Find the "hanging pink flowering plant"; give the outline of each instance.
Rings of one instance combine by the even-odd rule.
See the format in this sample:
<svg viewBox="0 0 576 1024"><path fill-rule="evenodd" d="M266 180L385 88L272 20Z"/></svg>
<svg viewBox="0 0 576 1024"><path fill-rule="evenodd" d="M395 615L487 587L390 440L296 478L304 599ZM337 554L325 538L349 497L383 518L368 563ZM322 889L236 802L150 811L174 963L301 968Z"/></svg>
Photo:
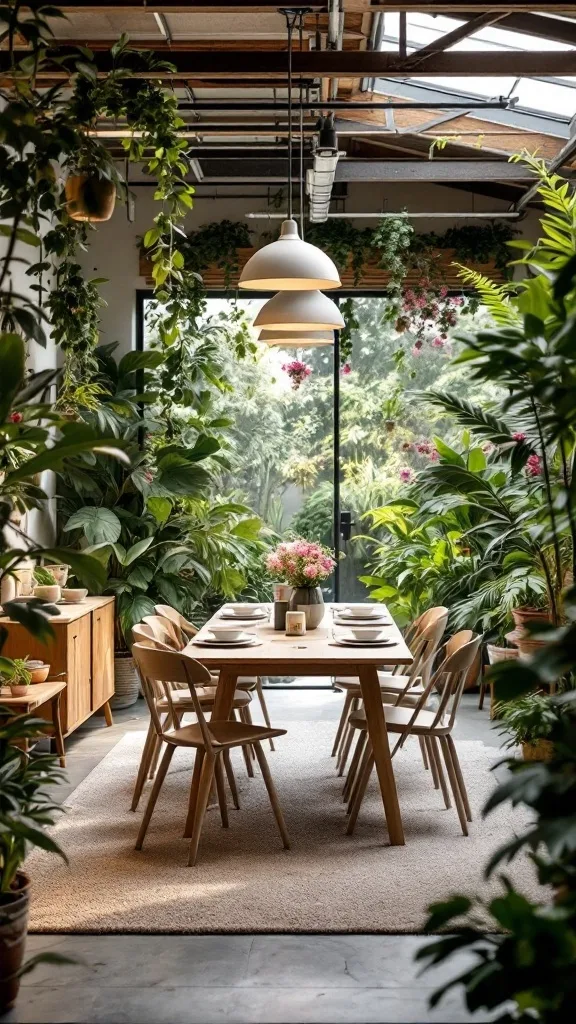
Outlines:
<svg viewBox="0 0 576 1024"><path fill-rule="evenodd" d="M311 367L299 360L293 360L291 362L283 364L282 369L291 379L293 389L298 390L301 385L310 375L312 371Z"/></svg>
<svg viewBox="0 0 576 1024"><path fill-rule="evenodd" d="M269 571L275 578L295 588L316 586L330 576L336 564L331 551L320 544L301 539L290 542L281 542L275 550L267 555L266 564Z"/></svg>

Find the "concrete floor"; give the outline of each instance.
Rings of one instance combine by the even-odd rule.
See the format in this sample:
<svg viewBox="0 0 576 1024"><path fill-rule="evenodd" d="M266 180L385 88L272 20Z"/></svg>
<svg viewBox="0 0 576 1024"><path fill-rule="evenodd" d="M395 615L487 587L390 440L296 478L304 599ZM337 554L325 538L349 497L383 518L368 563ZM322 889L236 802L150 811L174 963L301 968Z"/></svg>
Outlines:
<svg viewBox="0 0 576 1024"><path fill-rule="evenodd" d="M113 936L29 936L28 954L48 950L79 958L79 965L41 965L24 978L16 1009L0 1019L1 1024L46 1024L70 1022L86 1024L164 1024L324 1024L370 1024L374 1022L442 1022L446 1024L489 1021L490 1016L466 1013L459 992L451 993L435 1011L428 1010L429 995L442 982L461 973L468 961L461 957L420 977L413 959L415 951L429 940L413 935L398 936L348 935L336 936L301 935ZM94 717L68 740L68 785L60 787L58 798L63 801L127 731L142 730L147 715L142 699L130 709L114 713L114 726L106 729L103 718ZM273 721L296 719L338 720L343 698L329 690L268 690L267 699ZM463 697L455 738L477 739L492 747L500 745L486 711L478 712L475 694Z"/></svg>

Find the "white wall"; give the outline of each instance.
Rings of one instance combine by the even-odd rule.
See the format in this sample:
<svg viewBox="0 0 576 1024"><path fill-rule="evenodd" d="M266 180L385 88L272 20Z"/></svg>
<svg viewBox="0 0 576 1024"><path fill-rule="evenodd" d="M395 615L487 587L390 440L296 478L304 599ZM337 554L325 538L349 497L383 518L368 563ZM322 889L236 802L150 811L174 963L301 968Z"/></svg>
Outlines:
<svg viewBox="0 0 576 1024"><path fill-rule="evenodd" d="M118 341L120 354L135 347L136 329L136 290L146 288L146 280L139 276L138 240L152 224L158 205L153 199L153 189L148 186L136 186L133 190L135 197L135 223L128 223L126 206L118 205L111 220L96 227L90 235L89 251L79 257L88 275L108 278L108 283L101 286L101 293L107 304L101 315L103 343ZM433 210L474 211L506 209L507 205L493 199L427 183L416 185L368 183L350 186L346 211L397 210L408 209L414 212ZM185 227L189 231L211 222L226 219L246 222L255 232L255 238L260 232L278 229L279 221L245 220L245 213L252 211L266 211L270 209L262 195L266 190L263 186L240 186L226 190L256 195L251 198L237 198L196 196L194 208L187 219ZM417 231L443 230L462 221L425 219L415 222ZM527 219L517 226L529 237L537 237L537 217L530 213ZM357 226L375 225L375 221L358 220Z"/></svg>

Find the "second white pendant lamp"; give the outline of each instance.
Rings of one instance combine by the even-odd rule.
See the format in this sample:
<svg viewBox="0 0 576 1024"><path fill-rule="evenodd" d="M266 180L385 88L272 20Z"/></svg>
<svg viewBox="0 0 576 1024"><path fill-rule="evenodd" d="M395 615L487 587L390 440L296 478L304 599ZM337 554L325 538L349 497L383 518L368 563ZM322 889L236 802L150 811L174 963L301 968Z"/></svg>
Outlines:
<svg viewBox="0 0 576 1024"><path fill-rule="evenodd" d="M254 321L254 326L276 331L289 332L341 330L345 325L343 318L336 304L319 290L302 290L300 291L280 291L275 295L261 308Z"/></svg>
<svg viewBox="0 0 576 1024"><path fill-rule="evenodd" d="M263 329L259 335L259 341L266 344L271 347L278 346L286 348L310 348L315 347L330 346L334 344L334 336L333 331L284 331Z"/></svg>
<svg viewBox="0 0 576 1024"><path fill-rule="evenodd" d="M242 271L239 281L239 287L246 289L279 291L288 290L327 290L341 287L341 281L335 264L326 253L300 238L296 221L292 219L287 219L282 222L280 238L259 249L248 261Z"/></svg>

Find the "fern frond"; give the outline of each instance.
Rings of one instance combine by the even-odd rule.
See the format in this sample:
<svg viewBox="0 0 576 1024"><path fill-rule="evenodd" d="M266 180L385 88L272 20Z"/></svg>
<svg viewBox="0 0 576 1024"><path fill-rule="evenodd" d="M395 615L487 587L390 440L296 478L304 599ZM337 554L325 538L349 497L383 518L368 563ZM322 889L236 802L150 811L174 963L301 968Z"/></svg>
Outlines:
<svg viewBox="0 0 576 1024"><path fill-rule="evenodd" d="M432 390L427 391L411 392L411 396L418 402L425 402L443 409L447 412L453 414L461 425L475 433L490 439L495 444L501 444L511 442L513 432L506 422L490 412L452 393Z"/></svg>
<svg viewBox="0 0 576 1024"><path fill-rule="evenodd" d="M518 313L510 301L510 294L515 291L514 286L510 284L504 284L498 285L486 276L455 261L452 265L457 268L459 277L465 286L474 288L496 323L505 326L517 326L521 319Z"/></svg>

